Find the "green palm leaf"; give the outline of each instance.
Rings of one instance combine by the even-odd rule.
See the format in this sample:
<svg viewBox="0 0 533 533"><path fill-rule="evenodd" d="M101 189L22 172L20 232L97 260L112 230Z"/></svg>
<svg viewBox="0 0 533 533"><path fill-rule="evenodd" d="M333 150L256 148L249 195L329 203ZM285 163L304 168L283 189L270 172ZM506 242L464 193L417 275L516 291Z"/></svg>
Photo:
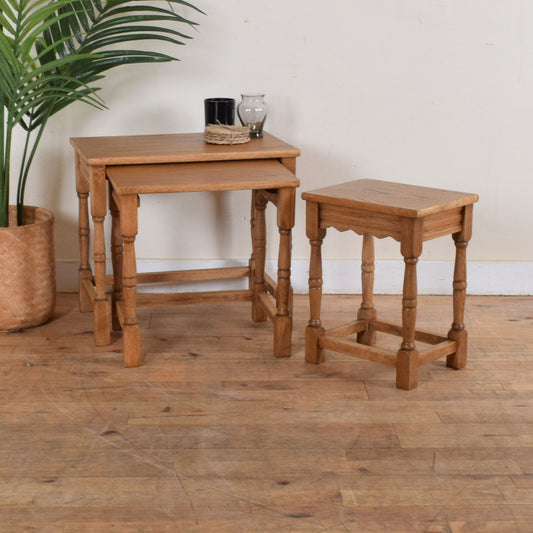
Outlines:
<svg viewBox="0 0 533 533"><path fill-rule="evenodd" d="M182 45L191 37L187 31L197 25L178 12L184 8L202 13L198 8L183 0L150 1L136 0L0 0L0 119L2 126L0 130L0 226L7 225L12 134L14 126L19 125L27 132L27 142L20 168L18 187L18 207L21 215L27 175L47 119L73 102L81 102L103 109L105 105L96 93L100 90L93 84L102 79L109 69L122 65L173 61L176 57L153 49L138 48L140 42L157 42L168 45ZM31 133L35 131L35 138L30 142Z"/></svg>

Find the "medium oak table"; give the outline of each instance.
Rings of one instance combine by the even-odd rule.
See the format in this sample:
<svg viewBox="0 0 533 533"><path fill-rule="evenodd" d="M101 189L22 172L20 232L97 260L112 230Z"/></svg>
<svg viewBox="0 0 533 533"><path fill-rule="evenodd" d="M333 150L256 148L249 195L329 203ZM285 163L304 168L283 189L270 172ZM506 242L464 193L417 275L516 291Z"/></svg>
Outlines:
<svg viewBox="0 0 533 533"><path fill-rule="evenodd" d="M107 209L107 179L114 173L114 197L110 198L110 208L116 219L113 230L114 292L117 314L113 325L135 326L132 314L137 302L126 294L135 295L137 282L221 279L249 276L250 290L237 294L233 291L223 291L175 296L175 303L245 299L252 300L252 320L262 321L269 317L274 322L274 352L277 357L290 356L292 324L290 273L291 230L294 224L295 189L300 183L295 176L296 158L301 154L298 149L267 133L261 138L239 145L221 145L205 144L202 133L153 135L71 138L76 158L76 185L79 202L79 234L80 252L79 285L80 311L93 311L95 343L100 346L110 344L111 316L106 284L112 280L106 273L106 250L104 225ZM132 230L136 228L136 203L138 194L154 192L170 192L232 190L252 189L252 255L248 267L183 272L135 274L133 270L135 261ZM265 254L265 208L270 200L277 208L277 221L280 235L277 284L264 272ZM125 366L138 366L140 361L138 350L125 347ZM90 262L90 214L94 228L93 251L94 274ZM125 345L138 346L136 334L125 334ZM122 241L124 244L124 275L119 277ZM145 295L148 300L157 296ZM121 206L124 214L119 218Z"/></svg>

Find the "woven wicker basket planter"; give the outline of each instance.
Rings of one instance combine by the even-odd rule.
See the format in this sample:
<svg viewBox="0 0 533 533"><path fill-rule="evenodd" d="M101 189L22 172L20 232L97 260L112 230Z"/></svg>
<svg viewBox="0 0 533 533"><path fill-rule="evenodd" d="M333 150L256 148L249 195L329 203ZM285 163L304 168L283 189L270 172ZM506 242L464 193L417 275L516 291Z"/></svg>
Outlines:
<svg viewBox="0 0 533 533"><path fill-rule="evenodd" d="M56 285L53 228L54 217L50 211L37 207L25 206L24 225L18 227L13 224L15 220L15 207L10 205L10 227L0 229L0 330L17 330L39 325L47 321L54 311L56 298Z"/></svg>

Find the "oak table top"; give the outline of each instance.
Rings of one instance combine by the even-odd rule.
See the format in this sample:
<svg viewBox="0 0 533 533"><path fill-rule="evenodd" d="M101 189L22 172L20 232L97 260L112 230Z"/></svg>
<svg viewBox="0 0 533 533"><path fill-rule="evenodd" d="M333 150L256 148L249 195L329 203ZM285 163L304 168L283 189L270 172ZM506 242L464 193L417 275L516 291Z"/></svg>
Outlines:
<svg viewBox="0 0 533 533"><path fill-rule="evenodd" d="M107 168L107 175L115 190L121 195L132 194L215 191L265 189L274 189L299 186L299 179L279 162L274 160L263 161L252 160L248 161L221 161L217 162L135 165L113 166Z"/></svg>
<svg viewBox="0 0 533 533"><path fill-rule="evenodd" d="M302 193L302 199L317 202L324 202L331 205L360 209L412 218L420 218L432 214L476 203L479 195L467 193L370 179L362 179Z"/></svg>
<svg viewBox="0 0 533 533"><path fill-rule="evenodd" d="M263 159L278 158L294 158L300 156L300 150L265 132L262 138L252 139L248 143L236 145L218 145L205 143L203 133L165 134L122 136L110 136L71 138L70 142L77 152L89 166L101 166L154 163L175 163L230 160Z"/></svg>

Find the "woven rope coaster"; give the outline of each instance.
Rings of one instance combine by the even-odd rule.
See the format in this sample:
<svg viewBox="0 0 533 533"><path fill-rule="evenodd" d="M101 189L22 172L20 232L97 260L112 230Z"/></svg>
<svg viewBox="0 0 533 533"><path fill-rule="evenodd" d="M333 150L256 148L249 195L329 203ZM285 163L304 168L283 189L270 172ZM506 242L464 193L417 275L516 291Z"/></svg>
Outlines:
<svg viewBox="0 0 533 533"><path fill-rule="evenodd" d="M205 128L204 137L205 143L218 144L242 144L250 141L249 128L245 127L233 126L217 124L208 124Z"/></svg>

